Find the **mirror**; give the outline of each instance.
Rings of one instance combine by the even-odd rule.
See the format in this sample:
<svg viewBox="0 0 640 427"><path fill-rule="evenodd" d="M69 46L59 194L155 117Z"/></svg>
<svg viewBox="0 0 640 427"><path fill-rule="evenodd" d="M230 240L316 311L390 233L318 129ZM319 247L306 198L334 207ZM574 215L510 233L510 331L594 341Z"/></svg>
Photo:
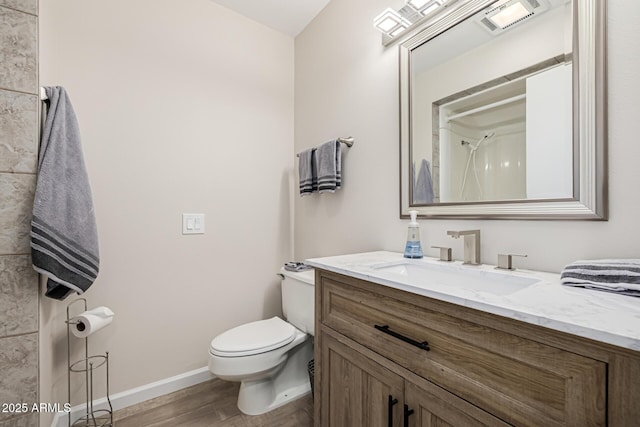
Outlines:
<svg viewBox="0 0 640 427"><path fill-rule="evenodd" d="M401 160L401 218L407 217L409 210L417 210L422 218L606 219L606 183L605 0L468 0L456 2L438 17L426 23L424 29L400 46L401 132L400 150Z"/></svg>

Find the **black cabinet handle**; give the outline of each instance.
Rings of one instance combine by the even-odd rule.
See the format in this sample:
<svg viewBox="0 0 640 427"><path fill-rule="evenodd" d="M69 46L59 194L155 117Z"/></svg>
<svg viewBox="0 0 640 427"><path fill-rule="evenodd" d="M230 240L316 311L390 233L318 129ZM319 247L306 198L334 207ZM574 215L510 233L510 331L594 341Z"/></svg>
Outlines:
<svg viewBox="0 0 640 427"><path fill-rule="evenodd" d="M404 427L408 427L409 425L409 416L413 414L414 412L414 410L413 409L409 409L408 405L405 404L404 407Z"/></svg>
<svg viewBox="0 0 640 427"><path fill-rule="evenodd" d="M381 326L379 325L374 325L375 328L383 332L403 341L419 348L426 351L430 351L429 345L427 341L419 342L391 330L390 330L388 325Z"/></svg>
<svg viewBox="0 0 640 427"><path fill-rule="evenodd" d="M388 397L388 427L393 427L393 406L398 403L398 400L393 398L390 394Z"/></svg>

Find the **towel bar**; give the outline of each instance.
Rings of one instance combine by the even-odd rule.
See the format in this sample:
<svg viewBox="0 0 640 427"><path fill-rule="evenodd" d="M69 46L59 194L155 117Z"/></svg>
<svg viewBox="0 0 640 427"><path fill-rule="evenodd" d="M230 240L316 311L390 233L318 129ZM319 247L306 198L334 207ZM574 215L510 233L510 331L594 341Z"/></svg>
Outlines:
<svg viewBox="0 0 640 427"><path fill-rule="evenodd" d="M348 147L350 148L353 146L354 142L354 138L350 136L348 137L343 137L337 138L337 141L344 144ZM295 156L299 157L299 153Z"/></svg>
<svg viewBox="0 0 640 427"><path fill-rule="evenodd" d="M351 148L353 146L354 142L354 138L350 136L348 137L344 137L338 138L338 142L344 143L347 147Z"/></svg>

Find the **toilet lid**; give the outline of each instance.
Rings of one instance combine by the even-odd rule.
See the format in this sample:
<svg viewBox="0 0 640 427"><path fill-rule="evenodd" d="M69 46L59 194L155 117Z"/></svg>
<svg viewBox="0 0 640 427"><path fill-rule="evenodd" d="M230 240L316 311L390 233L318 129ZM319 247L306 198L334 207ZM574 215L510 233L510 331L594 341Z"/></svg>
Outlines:
<svg viewBox="0 0 640 427"><path fill-rule="evenodd" d="M218 356L234 357L251 355L266 352L283 346L293 341L295 334L295 327L276 316L270 319L252 322L231 329L219 335L212 340L210 348L211 353Z"/></svg>

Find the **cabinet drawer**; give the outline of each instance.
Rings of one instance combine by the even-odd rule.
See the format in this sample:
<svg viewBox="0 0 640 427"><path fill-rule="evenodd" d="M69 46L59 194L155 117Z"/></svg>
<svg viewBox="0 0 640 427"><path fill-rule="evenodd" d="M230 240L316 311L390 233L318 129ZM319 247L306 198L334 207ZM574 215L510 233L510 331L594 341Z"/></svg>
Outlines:
<svg viewBox="0 0 640 427"><path fill-rule="evenodd" d="M382 286L336 275L320 276L321 296L320 322L462 398L511 424L521 426L606 426L606 364L525 338L464 320L463 310L444 313L430 307L428 298L402 292L394 292L394 297L378 292ZM399 334L417 343L428 341L428 347L422 348L377 329L376 325L386 327L395 334Z"/></svg>

